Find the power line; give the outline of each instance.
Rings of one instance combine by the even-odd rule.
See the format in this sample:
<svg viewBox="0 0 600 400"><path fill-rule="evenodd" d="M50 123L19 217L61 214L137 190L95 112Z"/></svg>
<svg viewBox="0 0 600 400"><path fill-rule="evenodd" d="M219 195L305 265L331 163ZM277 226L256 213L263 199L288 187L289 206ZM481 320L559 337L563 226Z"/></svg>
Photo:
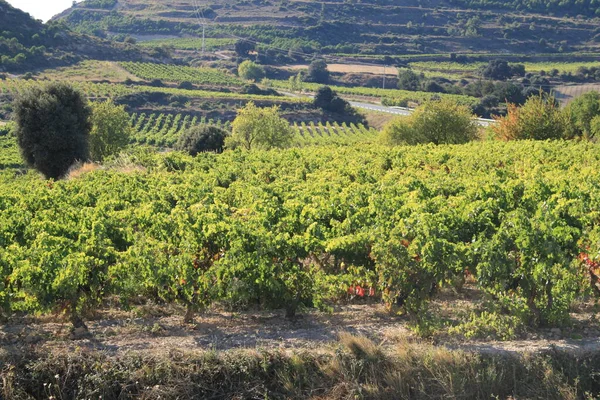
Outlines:
<svg viewBox="0 0 600 400"><path fill-rule="evenodd" d="M306 58L310 58L315 56L315 54L310 54L300 51L295 51L291 49L284 49L270 44L247 38L242 37L229 33L221 33L225 36L257 45L264 46L277 51L287 54L297 55ZM195 13L198 19L199 24L203 25L203 44L204 42L204 27L207 22L197 0L194 0ZM383 79L385 88L385 71L386 65L384 64L367 63L361 62L355 62L354 65L360 65L376 67L384 67ZM321 53L320 57L326 60L337 62L341 64L345 64L344 59L328 55L322 55ZM201 15L204 22L200 22L198 17Z"/></svg>

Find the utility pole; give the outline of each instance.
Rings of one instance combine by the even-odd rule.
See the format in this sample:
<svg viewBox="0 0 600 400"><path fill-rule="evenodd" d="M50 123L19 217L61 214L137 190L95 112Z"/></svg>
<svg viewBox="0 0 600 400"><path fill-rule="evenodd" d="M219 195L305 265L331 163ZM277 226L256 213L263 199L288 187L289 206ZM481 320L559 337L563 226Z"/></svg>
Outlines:
<svg viewBox="0 0 600 400"><path fill-rule="evenodd" d="M384 68L383 77L383 89L385 89L386 77L386 66L384 63L383 70Z"/></svg>
<svg viewBox="0 0 600 400"><path fill-rule="evenodd" d="M203 28L202 33L202 56L204 56L205 50L205 24L203 24L202 27Z"/></svg>

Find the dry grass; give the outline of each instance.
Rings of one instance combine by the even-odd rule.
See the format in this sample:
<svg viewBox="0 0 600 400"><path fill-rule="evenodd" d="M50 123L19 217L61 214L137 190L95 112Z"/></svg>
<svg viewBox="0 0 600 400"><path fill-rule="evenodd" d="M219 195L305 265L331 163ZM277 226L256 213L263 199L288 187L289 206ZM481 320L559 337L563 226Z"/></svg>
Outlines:
<svg viewBox="0 0 600 400"><path fill-rule="evenodd" d="M77 163L68 170L66 177L67 180L78 179L87 174L94 171L98 170L100 167L100 165L96 163Z"/></svg>
<svg viewBox="0 0 600 400"><path fill-rule="evenodd" d="M522 399L565 399L592 398L600 394L600 352L579 356L554 350L545 354L505 355L489 355L450 350L426 344L402 341L390 348L384 348L365 337L346 333L341 335L338 343L317 349L289 351L278 349L263 350L197 351L165 349L161 352L148 352L140 339L138 350L112 357L100 347L93 350L71 347L69 351L36 351L27 346L16 353L0 351L0 394L3 399L46 398L163 399L187 398L242 399L254 398L343 400L350 399ZM150 333L159 336L163 328L155 323Z"/></svg>

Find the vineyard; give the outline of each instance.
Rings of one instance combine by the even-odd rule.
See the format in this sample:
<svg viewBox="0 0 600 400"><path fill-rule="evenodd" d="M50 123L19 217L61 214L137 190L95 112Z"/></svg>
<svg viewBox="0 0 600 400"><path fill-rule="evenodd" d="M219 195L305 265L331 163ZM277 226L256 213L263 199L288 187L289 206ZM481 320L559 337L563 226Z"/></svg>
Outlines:
<svg viewBox="0 0 600 400"><path fill-rule="evenodd" d="M471 96L451 94L401 90L397 89L388 89L364 87L349 87L328 85L337 93L349 95L377 97L382 98L382 103L390 105L397 105L398 99L406 101L411 101L419 104L424 102L433 98L445 98L450 99L460 104L471 105L475 105L478 100ZM273 87L279 89L291 90L290 85L288 81L264 79L263 83L267 86ZM301 87L305 90L316 92L322 85L314 83L303 82Z"/></svg>
<svg viewBox="0 0 600 400"><path fill-rule="evenodd" d="M600 154L595 144L567 142L481 142L458 146L428 146L388 148L367 145L249 152L231 151L192 158L176 152L160 154L139 150L127 159L142 168L125 168L121 162L63 181L43 181L35 172L19 175L9 170L0 173L0 301L4 313L64 311L75 322L111 296L125 306L142 298L186 306L186 318L217 302L234 309L247 307L284 308L290 316L303 307L329 308L348 299L348 291L379 301L422 322L427 319L427 304L445 286L460 291L467 280L494 301L483 303L484 311L500 318L515 318L531 325L557 326L568 322L570 308L578 299L597 294L600 228L598 218L600 191Z"/></svg>
<svg viewBox="0 0 600 400"><path fill-rule="evenodd" d="M296 141L300 146L313 145L341 145L370 142L375 142L379 133L376 129L368 128L361 124L356 125L352 123L350 124L342 123L341 125L336 122L331 123L327 122L324 124L320 123L316 124L312 121L308 123L303 122L299 124L295 122L292 126L296 134Z"/></svg>
<svg viewBox="0 0 600 400"><path fill-rule="evenodd" d="M276 102L294 103L298 104L311 102L311 99L296 97L289 97L266 95L268 96L258 95L243 94L232 92L226 92L202 90L191 90L167 87L156 87L141 85L132 85L86 82L77 82L73 81L72 85L83 92L88 97L94 99L112 98L139 93L162 93L170 95L183 96L193 99L227 99L248 101L249 100ZM0 93L15 95L22 92L28 88L45 84L50 81L41 81L17 79L8 79L4 80L0 80Z"/></svg>
<svg viewBox="0 0 600 400"><path fill-rule="evenodd" d="M131 62L121 62L120 65L128 72L140 78L148 80L158 79L170 82L181 82L185 81L193 83L205 85L226 86L240 86L244 83L238 78L225 72L210 68L199 68L166 64L145 63Z"/></svg>
<svg viewBox="0 0 600 400"><path fill-rule="evenodd" d="M183 132L192 126L201 125L212 125L227 131L231 131L231 122L227 121L208 119L190 115L153 113L149 114L144 113L138 114L131 114L131 122L134 132L133 139L134 143L155 145L161 147L172 147ZM296 134L295 144L299 146L318 145L338 145L371 142L375 140L379 134L378 130L366 128L361 123L359 125L333 122L321 123L316 123L310 122L294 123L292 126Z"/></svg>
<svg viewBox="0 0 600 400"><path fill-rule="evenodd" d="M155 47L166 46L181 50L202 50L202 39L196 38L171 38L169 39L160 39L140 42L139 45L143 47ZM206 38L204 43L206 51L214 51L222 48L231 47L235 44L236 39L222 38Z"/></svg>

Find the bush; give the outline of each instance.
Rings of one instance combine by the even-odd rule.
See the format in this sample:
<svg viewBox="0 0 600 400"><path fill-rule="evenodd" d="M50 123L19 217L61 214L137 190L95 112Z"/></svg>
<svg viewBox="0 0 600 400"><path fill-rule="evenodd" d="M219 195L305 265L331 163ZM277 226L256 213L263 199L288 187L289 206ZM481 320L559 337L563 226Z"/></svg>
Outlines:
<svg viewBox="0 0 600 400"><path fill-rule="evenodd" d="M174 146L176 150L186 152L195 157L199 152L213 152L220 153L223 151L225 139L227 135L226 131L214 126L198 125L190 128L182 134Z"/></svg>
<svg viewBox="0 0 600 400"><path fill-rule="evenodd" d="M538 140L557 139L562 138L565 132L565 119L553 97L549 97L543 94L536 96L531 96L521 108L513 104L508 104L507 109L507 115L503 117L497 118L497 123L491 127L491 131L498 140L512 140L531 139Z"/></svg>
<svg viewBox="0 0 600 400"><path fill-rule="evenodd" d="M271 88L267 89L264 90L259 88L257 85L253 84L247 84L241 87L240 93L245 94L257 95L272 96L279 96L280 94L275 90Z"/></svg>
<svg viewBox="0 0 600 400"><path fill-rule="evenodd" d="M398 88L402 90L417 91L419 90L421 85L420 78L416 73L409 69L399 69L398 74Z"/></svg>
<svg viewBox="0 0 600 400"><path fill-rule="evenodd" d="M328 83L330 75L327 66L326 62L322 60L315 60L309 65L308 72L308 80L316 83L320 83L324 84Z"/></svg>
<svg viewBox="0 0 600 400"><path fill-rule="evenodd" d="M380 140L383 144L390 145L396 145L400 144L415 145L423 142L423 138L418 136L412 127L411 118L409 117L399 117L394 119L385 126L381 134Z"/></svg>
<svg viewBox="0 0 600 400"><path fill-rule="evenodd" d="M88 143L91 126L90 121L91 110L85 98L81 93L65 83L53 83L43 88L34 87L26 91L15 100L14 107L17 140L23 157L27 164L41 172L47 178L57 179L63 176L74 163L80 160L87 160L89 155Z"/></svg>
<svg viewBox="0 0 600 400"><path fill-rule="evenodd" d="M111 99L104 102L92 104L92 115L91 120L92 126L89 143L91 159L95 161L101 161L108 156L117 154L122 149L130 142L132 131L129 114L125 110L123 105L119 106L115 105Z"/></svg>
<svg viewBox="0 0 600 400"><path fill-rule="evenodd" d="M247 80L251 80L256 82L259 81L265 77L265 71L263 67L249 60L242 62L238 67L238 75L242 78Z"/></svg>
<svg viewBox="0 0 600 400"><path fill-rule="evenodd" d="M428 101L417 108L411 116L398 118L387 125L382 132L381 141L389 145L427 143L442 144L457 144L469 142L477 137L478 127L470 110L467 106L459 105L449 100Z"/></svg>
<svg viewBox="0 0 600 400"><path fill-rule="evenodd" d="M182 81L178 86L179 89L193 90L194 89L194 85L191 82L187 81Z"/></svg>
<svg viewBox="0 0 600 400"><path fill-rule="evenodd" d="M282 148L289 147L292 142L294 133L286 120L280 117L279 112L279 107L275 106L268 108L257 108L253 102L249 102L244 108L238 110L238 114L232 125L232 135L226 139L226 148L243 148L247 150L255 149Z"/></svg>
<svg viewBox="0 0 600 400"><path fill-rule="evenodd" d="M580 96L571 102L565 109L565 114L569 121L569 130L568 137L570 138L577 137L594 138L598 132L597 129L592 126L592 122L596 117L600 115L600 93L595 91L591 91Z"/></svg>
<svg viewBox="0 0 600 400"><path fill-rule="evenodd" d="M313 101L313 105L324 110L337 113L344 113L349 106L348 102L338 96L329 86L324 86L319 88L317 92Z"/></svg>

